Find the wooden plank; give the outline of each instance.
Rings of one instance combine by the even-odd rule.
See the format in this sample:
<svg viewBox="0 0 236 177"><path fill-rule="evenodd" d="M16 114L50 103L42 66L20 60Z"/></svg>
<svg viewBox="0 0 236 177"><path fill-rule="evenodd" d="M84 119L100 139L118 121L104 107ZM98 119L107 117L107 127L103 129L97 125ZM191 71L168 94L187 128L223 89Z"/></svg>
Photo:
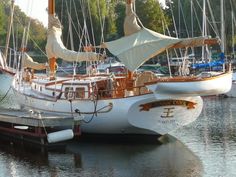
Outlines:
<svg viewBox="0 0 236 177"><path fill-rule="evenodd" d="M77 126L80 122L80 120L74 120L74 118L72 117L61 116L57 116L49 114L41 114L40 118L37 114L30 114L29 112L18 110L14 110L0 109L0 121L3 122L12 123L21 125L25 125L39 127L49 127L54 126L52 127L61 126L72 126L76 124Z"/></svg>

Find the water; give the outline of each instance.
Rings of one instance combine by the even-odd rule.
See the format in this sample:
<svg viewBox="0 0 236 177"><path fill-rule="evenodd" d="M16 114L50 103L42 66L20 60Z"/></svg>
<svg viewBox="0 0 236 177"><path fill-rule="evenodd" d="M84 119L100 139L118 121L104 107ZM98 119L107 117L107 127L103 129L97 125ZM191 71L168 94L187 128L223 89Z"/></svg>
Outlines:
<svg viewBox="0 0 236 177"><path fill-rule="evenodd" d="M236 111L236 98L230 98L224 99L222 98L212 97L204 99L205 104L201 115L196 122L181 129L173 133L174 136L180 140L197 155L200 159L203 165L204 169L204 176L209 177L215 176L220 177L229 177L236 176Z"/></svg>
<svg viewBox="0 0 236 177"><path fill-rule="evenodd" d="M88 177L92 176L111 177L144 177L148 176L163 177L229 177L236 176L236 99L210 97L204 99L204 108L200 117L193 123L177 131L171 133L171 136L163 137L163 144L148 142L144 142L141 138L139 141L130 143L121 141L114 142L98 141L71 141L64 150L50 151L42 152L40 149L30 148L26 145L17 145L1 140L0 141L0 176L15 176L19 177L40 176L75 176Z"/></svg>

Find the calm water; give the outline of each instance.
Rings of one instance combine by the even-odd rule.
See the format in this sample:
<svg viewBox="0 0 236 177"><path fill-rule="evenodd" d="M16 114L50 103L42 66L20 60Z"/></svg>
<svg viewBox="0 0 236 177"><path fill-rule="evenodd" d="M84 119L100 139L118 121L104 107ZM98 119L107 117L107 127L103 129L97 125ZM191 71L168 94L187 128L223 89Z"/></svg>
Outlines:
<svg viewBox="0 0 236 177"><path fill-rule="evenodd" d="M33 176L49 176L54 177L67 176L96 177L94 176L109 177L147 177L151 176L162 177L183 177L187 176L198 177L229 177L236 176L236 99L225 99L213 97L204 99L204 109L197 121L177 131L171 133L171 136L165 137L162 145L155 143L142 143L142 139L136 143L115 142L111 143L105 142L85 142L71 141L64 151L58 151L42 152L39 150L13 144L0 140L0 176L26 177Z"/></svg>

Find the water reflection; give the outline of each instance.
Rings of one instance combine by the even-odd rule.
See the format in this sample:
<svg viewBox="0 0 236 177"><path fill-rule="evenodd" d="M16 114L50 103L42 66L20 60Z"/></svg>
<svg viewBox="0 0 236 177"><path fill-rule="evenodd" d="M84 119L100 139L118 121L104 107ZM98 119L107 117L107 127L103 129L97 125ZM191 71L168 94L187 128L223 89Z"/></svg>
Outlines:
<svg viewBox="0 0 236 177"><path fill-rule="evenodd" d="M36 149L29 149L28 147L5 144L1 143L0 150L0 168L5 170L0 170L0 176L71 176L110 176L108 177L117 176L127 177L136 176L134 177L159 176L169 177L176 176L202 176L203 168L201 162L197 156L182 143L173 137L169 136L163 140L163 144L159 145L151 143L146 144L134 143L124 143L120 142L114 143L82 142L76 141L70 142L64 151L60 152L51 152L41 153L41 151Z"/></svg>
<svg viewBox="0 0 236 177"><path fill-rule="evenodd" d="M187 145L193 152L197 154L202 161L204 168L204 177L221 176L227 177L236 176L236 168L235 170L236 162L236 99L232 98L208 97L204 99L204 105L202 113L195 123L187 126L180 130L173 133L173 135L179 139Z"/></svg>
<svg viewBox="0 0 236 177"><path fill-rule="evenodd" d="M236 118L236 99L229 98L225 99L219 98L209 98L205 100L206 102L205 108L203 112L203 116L201 118L204 122L202 132L204 136L204 145L205 149L204 153L207 154L208 152L208 158L205 158L204 163L206 174L205 176L219 175L224 176L235 176L236 174L235 168L236 162Z"/></svg>

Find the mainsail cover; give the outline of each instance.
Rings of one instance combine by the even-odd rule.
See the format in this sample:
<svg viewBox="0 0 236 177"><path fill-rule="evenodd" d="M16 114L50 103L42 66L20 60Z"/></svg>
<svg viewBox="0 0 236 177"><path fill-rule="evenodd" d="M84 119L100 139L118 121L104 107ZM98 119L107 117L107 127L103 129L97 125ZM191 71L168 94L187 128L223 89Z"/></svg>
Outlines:
<svg viewBox="0 0 236 177"><path fill-rule="evenodd" d="M49 17L48 36L47 40L46 51L48 58L60 58L66 61L72 62L75 61L89 61L100 60L102 56L94 52L77 52L70 50L67 49L64 45L61 39L62 31L62 27L60 22L58 18L54 15L50 15Z"/></svg>
<svg viewBox="0 0 236 177"><path fill-rule="evenodd" d="M131 0L127 0L126 7L126 14L124 22L124 32L125 36L127 36L137 32L141 30L141 27L138 25L136 15L133 9L133 1Z"/></svg>
<svg viewBox="0 0 236 177"><path fill-rule="evenodd" d="M118 57L125 65L129 70L133 71L136 69L146 61L151 58L159 54L168 49L173 48L180 48L185 47L200 46L204 45L205 41L209 37L203 37L189 38L181 39L175 38L158 33L146 28L142 28L141 30L131 35L127 36L124 37L114 41L104 43L104 47L105 47L114 55Z"/></svg>
<svg viewBox="0 0 236 177"><path fill-rule="evenodd" d="M4 57L1 52L0 50L0 65L4 70L5 66Z"/></svg>

